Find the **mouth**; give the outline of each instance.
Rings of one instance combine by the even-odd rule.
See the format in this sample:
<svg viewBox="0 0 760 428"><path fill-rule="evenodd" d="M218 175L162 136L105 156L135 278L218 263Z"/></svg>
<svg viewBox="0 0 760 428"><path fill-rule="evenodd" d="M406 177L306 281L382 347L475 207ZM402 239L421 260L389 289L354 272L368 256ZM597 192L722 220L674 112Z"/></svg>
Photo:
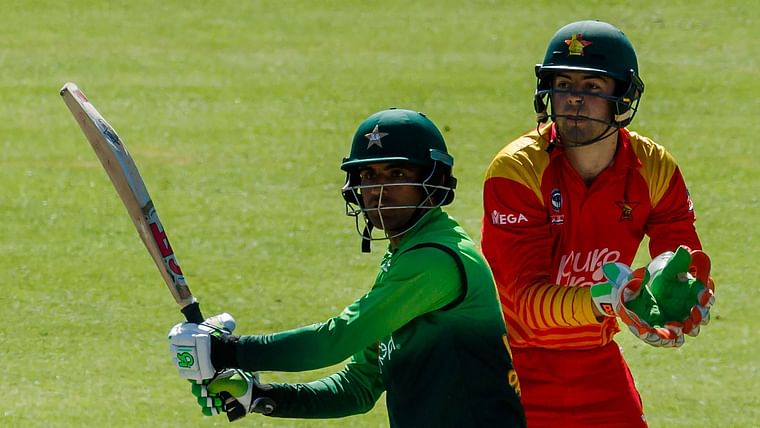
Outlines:
<svg viewBox="0 0 760 428"><path fill-rule="evenodd" d="M575 115L566 115L563 117L567 120L576 121L583 121L587 119L585 116Z"/></svg>

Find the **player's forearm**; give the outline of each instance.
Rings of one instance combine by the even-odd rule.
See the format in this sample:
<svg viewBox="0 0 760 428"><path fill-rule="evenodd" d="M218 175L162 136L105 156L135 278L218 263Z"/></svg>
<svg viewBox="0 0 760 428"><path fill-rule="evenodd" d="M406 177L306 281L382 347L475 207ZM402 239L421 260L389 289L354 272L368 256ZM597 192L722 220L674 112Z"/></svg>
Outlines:
<svg viewBox="0 0 760 428"><path fill-rule="evenodd" d="M235 356L239 367L246 370L255 371L263 370L292 372L310 370L321 368L336 364L344 360L368 344L364 343L355 343L348 337L339 333L331 332L331 322L316 324L273 334L242 336L235 346Z"/></svg>
<svg viewBox="0 0 760 428"><path fill-rule="evenodd" d="M517 299L516 306L518 315L525 320L528 326L535 329L548 329L558 327L571 327L598 323L597 317L591 297L589 288L569 287L552 284L537 284L526 288L523 292L515 294Z"/></svg>
<svg viewBox="0 0 760 428"><path fill-rule="evenodd" d="M338 373L324 379L308 383L290 384L278 383L272 384L273 389L269 393L271 397L277 404L276 411L269 416L296 418L336 418L365 413L373 407L377 398L369 390L347 383L343 373Z"/></svg>

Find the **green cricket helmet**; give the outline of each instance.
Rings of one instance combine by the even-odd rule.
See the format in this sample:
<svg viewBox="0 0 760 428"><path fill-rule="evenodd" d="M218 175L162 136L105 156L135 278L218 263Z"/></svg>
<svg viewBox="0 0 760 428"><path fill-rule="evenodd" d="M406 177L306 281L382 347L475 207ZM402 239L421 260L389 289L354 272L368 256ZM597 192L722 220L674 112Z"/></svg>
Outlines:
<svg viewBox="0 0 760 428"><path fill-rule="evenodd" d="M376 239L371 236L373 227L367 216L368 211L376 210L406 208L417 208L417 213L410 221L404 232L414 226L429 209L449 204L453 201L456 181L452 174L453 158L448 152L443 136L433 122L422 113L410 110L392 108L372 114L360 124L354 135L349 156L343 159L340 167L348 174L341 193L346 203L346 214L357 218L357 230L363 238L363 251L369 251L369 241ZM365 208L361 196L362 191L374 186L362 186L359 172L361 167L378 163L409 163L422 168L422 177L419 182L387 184L383 186L403 185L408 186L420 186L424 191L425 197L417 206L411 207ZM366 225L363 233L359 230L359 219L361 213ZM386 235L382 239L393 238Z"/></svg>
<svg viewBox="0 0 760 428"><path fill-rule="evenodd" d="M441 178L441 186L448 188L445 197L441 199L441 206L453 202L456 180L451 174L454 158L449 154L443 137L435 124L422 113L410 110L391 108L373 114L360 124L354 135L349 156L343 159L341 169L347 172L347 187L358 185L358 170L361 166L378 163L393 162L410 163L422 167L428 174L427 181L432 183L433 178ZM344 190L344 195L350 203L358 203L351 194L347 197Z"/></svg>
<svg viewBox="0 0 760 428"><path fill-rule="evenodd" d="M587 20L571 23L559 29L550 40L542 63L535 66L535 73L537 77L537 87L534 100L534 106L539 124L545 122L554 115L547 113L551 100L553 77L557 72L581 72L610 77L616 81L616 90L613 97L607 97L614 107L614 114L608 125L618 128L625 127L632 121L637 109L640 98L644 90L644 84L640 78L636 53L630 41L621 30L610 24L601 21Z"/></svg>

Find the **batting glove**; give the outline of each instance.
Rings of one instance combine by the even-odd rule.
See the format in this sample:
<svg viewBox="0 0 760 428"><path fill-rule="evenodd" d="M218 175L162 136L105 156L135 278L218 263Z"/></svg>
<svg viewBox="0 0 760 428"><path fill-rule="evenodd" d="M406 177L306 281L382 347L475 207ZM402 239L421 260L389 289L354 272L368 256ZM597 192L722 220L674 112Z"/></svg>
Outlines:
<svg viewBox="0 0 760 428"><path fill-rule="evenodd" d="M187 323L180 323L174 326L169 332L170 350L173 362L181 377L199 382L205 380L215 377L216 371L211 358L211 348L212 336L229 336L236 326L235 320L227 312L206 319L202 324Z"/></svg>
<svg viewBox="0 0 760 428"><path fill-rule="evenodd" d="M596 284L591 287L592 300L601 313L609 317L619 317L632 333L647 344L658 347L678 347L684 343L683 329L681 324L668 322L664 319L658 304L652 293L642 282L641 278L635 278L631 269L627 265L620 263L608 263L602 267L604 274L608 281L604 283Z"/></svg>
<svg viewBox="0 0 760 428"><path fill-rule="evenodd" d="M710 276L711 264L709 256L702 250L693 250L681 245L675 252L666 252L654 258L648 265L634 273L634 277L640 277L642 282L651 290L661 309L664 319L680 325L685 333L691 336L697 336L700 330L700 326L708 324L710 319L710 308L715 303L714 290L714 282Z"/></svg>
<svg viewBox="0 0 760 428"><path fill-rule="evenodd" d="M269 415L274 411L276 406L273 400L265 396L272 386L258 383L258 376L254 373L247 372L237 369L220 372L215 378L198 382L192 381L192 392L205 416L209 416L226 413L230 422L242 417L249 413L254 412Z"/></svg>

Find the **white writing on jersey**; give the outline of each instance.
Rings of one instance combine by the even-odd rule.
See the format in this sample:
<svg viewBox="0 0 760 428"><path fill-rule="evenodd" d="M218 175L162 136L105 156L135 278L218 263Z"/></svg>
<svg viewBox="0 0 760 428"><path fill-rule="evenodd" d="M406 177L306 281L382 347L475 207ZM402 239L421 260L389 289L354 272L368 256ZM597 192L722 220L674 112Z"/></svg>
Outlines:
<svg viewBox="0 0 760 428"><path fill-rule="evenodd" d="M384 364L386 360L390 361L392 352L397 349L397 347L394 342L392 335L391 334L387 343L380 341L378 344L378 349L379 353L378 360L379 366L381 373Z"/></svg>
<svg viewBox="0 0 760 428"><path fill-rule="evenodd" d="M492 224L497 225L515 224L528 221L527 217L521 213L515 214L510 213L508 214L504 214L494 210L491 215Z"/></svg>
<svg viewBox="0 0 760 428"><path fill-rule="evenodd" d="M604 277L601 267L605 264L619 261L621 255L619 251L606 248L593 250L589 252L577 252L573 251L561 257L555 282L559 284L567 285L573 287L578 287L589 286L603 281ZM585 279L590 276L591 282Z"/></svg>

